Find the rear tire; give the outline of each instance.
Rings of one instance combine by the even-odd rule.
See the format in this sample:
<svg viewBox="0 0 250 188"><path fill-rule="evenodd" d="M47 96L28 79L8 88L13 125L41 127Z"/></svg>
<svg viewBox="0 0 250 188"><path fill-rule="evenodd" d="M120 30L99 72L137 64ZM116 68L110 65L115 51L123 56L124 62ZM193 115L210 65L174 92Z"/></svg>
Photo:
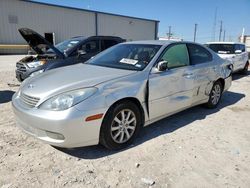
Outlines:
<svg viewBox="0 0 250 188"><path fill-rule="evenodd" d="M210 93L209 97L209 101L205 104L206 107L212 109L217 107L220 101L223 89L222 84L220 81L216 81L213 86Z"/></svg>
<svg viewBox="0 0 250 188"><path fill-rule="evenodd" d="M116 150L124 148L128 146L135 139L139 132L141 127L142 127L142 116L139 108L133 102L127 101L125 102L119 103L116 105L110 108L105 116L101 127L100 138L100 143L106 147L107 148L112 150Z"/></svg>
<svg viewBox="0 0 250 188"><path fill-rule="evenodd" d="M244 67L245 68L241 70L240 73L245 75L249 74L248 73L249 62L247 61Z"/></svg>

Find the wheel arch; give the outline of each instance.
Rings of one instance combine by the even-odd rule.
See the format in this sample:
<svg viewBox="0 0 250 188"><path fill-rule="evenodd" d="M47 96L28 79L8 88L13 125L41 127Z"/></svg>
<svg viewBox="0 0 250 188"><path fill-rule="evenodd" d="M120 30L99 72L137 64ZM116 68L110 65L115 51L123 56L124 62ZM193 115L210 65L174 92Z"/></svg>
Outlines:
<svg viewBox="0 0 250 188"><path fill-rule="evenodd" d="M224 91L225 84L225 80L222 78L217 79L214 83L216 82L220 82L222 85L222 91Z"/></svg>
<svg viewBox="0 0 250 188"><path fill-rule="evenodd" d="M141 103L137 98L133 97L124 97L126 98L122 98L114 102L108 109L104 116L103 121L107 115L112 108L115 108L113 107L119 104L127 102L131 102L135 104L139 109L141 114L141 118L143 125L145 122L145 112Z"/></svg>

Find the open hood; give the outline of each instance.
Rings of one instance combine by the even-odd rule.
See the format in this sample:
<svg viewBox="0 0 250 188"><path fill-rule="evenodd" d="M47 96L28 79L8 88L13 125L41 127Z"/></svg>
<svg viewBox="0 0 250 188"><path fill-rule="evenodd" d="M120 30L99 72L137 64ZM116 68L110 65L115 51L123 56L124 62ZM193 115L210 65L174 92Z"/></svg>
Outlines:
<svg viewBox="0 0 250 188"><path fill-rule="evenodd" d="M32 30L28 28L20 28L18 30L22 36L27 42L32 49L38 54L46 54L46 50L50 48L50 49L54 51L54 52L58 57L63 58L65 57L63 53L61 52L56 48L49 42L43 37L39 34Z"/></svg>

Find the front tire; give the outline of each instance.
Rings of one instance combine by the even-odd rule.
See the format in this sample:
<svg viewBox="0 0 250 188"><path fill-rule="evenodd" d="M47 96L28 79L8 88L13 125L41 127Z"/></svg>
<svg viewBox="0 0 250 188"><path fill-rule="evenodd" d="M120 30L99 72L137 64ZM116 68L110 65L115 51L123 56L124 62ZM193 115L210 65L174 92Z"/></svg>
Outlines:
<svg viewBox="0 0 250 188"><path fill-rule="evenodd" d="M220 101L223 89L222 84L220 81L216 81L213 86L210 93L209 97L209 101L205 104L206 107L212 109L212 108L216 108L218 105Z"/></svg>
<svg viewBox="0 0 250 188"><path fill-rule="evenodd" d="M121 149L127 147L136 137L137 136L142 125L142 122L140 110L135 104L129 101L127 101L118 104L110 108L105 116L101 127L100 138L100 143L106 147L107 148L113 150Z"/></svg>

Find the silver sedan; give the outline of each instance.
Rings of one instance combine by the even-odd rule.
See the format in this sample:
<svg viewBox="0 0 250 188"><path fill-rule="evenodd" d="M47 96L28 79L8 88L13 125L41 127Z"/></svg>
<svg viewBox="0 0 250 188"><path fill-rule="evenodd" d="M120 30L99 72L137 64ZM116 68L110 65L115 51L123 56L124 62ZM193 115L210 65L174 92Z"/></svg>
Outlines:
<svg viewBox="0 0 250 188"><path fill-rule="evenodd" d="M21 86L18 92L13 96L12 103L18 125L27 133L51 145L67 148L94 145L100 143L110 149L119 149L127 146L136 138L141 128L163 118L196 105L204 104L209 108L215 108L220 101L222 93L231 86L231 66L229 62L223 60L215 53L209 49L196 43L184 42L154 41L141 41L139 42L129 42L117 45L101 53L84 64L80 64L49 71L42 74L26 80Z"/></svg>

